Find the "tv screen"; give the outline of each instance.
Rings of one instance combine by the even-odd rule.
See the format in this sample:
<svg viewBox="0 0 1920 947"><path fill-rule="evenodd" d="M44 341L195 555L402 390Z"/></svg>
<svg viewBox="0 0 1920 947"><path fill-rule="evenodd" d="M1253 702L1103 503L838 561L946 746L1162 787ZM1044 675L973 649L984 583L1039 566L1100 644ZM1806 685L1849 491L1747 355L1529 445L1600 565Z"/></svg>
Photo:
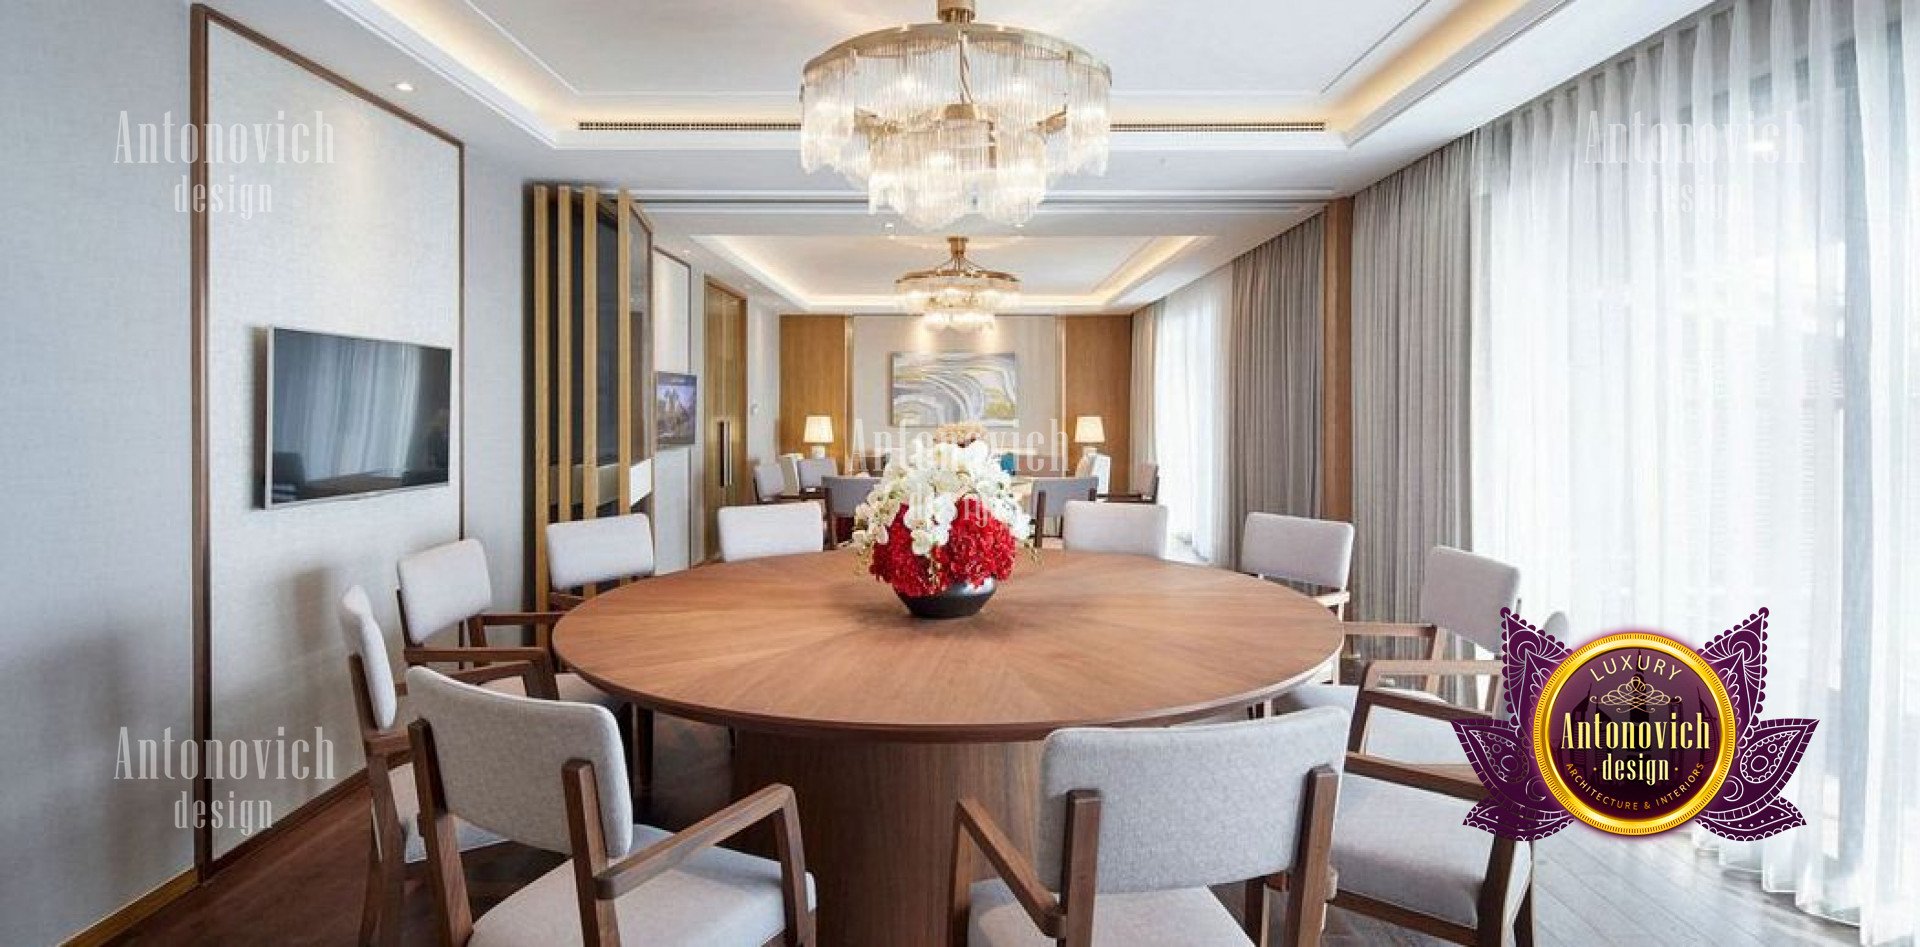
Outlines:
<svg viewBox="0 0 1920 947"><path fill-rule="evenodd" d="M451 357L450 349L280 328L269 330L267 362L269 389L263 505L268 507L448 483Z"/></svg>

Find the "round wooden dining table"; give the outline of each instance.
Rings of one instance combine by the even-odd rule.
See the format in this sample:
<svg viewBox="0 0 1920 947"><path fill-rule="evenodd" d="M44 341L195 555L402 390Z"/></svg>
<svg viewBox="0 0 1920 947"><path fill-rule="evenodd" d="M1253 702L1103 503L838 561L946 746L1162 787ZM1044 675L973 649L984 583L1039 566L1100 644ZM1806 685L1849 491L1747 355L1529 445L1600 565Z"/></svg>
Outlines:
<svg viewBox="0 0 1920 947"><path fill-rule="evenodd" d="M1131 556L1048 550L1020 564L978 616L942 621L915 620L887 587L865 574L853 552L835 551L707 566L631 584L596 596L563 617L553 634L558 657L592 683L654 711L730 727L736 732L732 775L737 795L779 781L797 791L806 859L818 885L818 932L822 947L910 947L943 943L955 804L964 797L979 800L1025 851L1032 852L1041 740L1060 727L1162 725L1194 720L1257 704L1302 683L1337 654L1344 634L1329 611L1287 587L1223 570Z"/></svg>

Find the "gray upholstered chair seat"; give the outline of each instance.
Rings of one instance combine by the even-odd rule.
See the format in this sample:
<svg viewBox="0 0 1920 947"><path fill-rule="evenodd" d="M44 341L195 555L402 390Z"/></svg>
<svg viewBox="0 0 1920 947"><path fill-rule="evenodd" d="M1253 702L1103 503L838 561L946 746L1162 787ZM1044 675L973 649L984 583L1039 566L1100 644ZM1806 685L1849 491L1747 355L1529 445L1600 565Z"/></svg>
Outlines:
<svg viewBox="0 0 1920 947"><path fill-rule="evenodd" d="M1332 856L1340 890L1380 900L1471 928L1478 926L1476 904L1487 869L1492 835L1462 823L1472 805L1467 801L1401 785L1347 775L1342 781ZM1524 883L1530 871L1530 845L1515 846L1514 874L1503 921L1509 928L1529 887Z"/></svg>
<svg viewBox="0 0 1920 947"><path fill-rule="evenodd" d="M1245 947L1252 943L1225 907L1207 888L1194 888L1132 893L1100 893L1094 901L1093 944L1132 947ZM972 885L968 947L1053 947L1055 941L1044 936L1016 900L1004 882L992 878Z"/></svg>
<svg viewBox="0 0 1920 947"><path fill-rule="evenodd" d="M590 703L616 711L625 703L622 698L604 692L574 673L564 672L555 675L556 690L560 700L579 703ZM524 677L514 676L486 682L483 686L488 690L520 696L526 696Z"/></svg>
<svg viewBox="0 0 1920 947"><path fill-rule="evenodd" d="M404 860L411 865L425 859L425 843L419 827L419 806L416 781L410 762L393 768L389 772L393 797L404 840ZM493 845L506 841L502 837L461 820L456 820L458 845L462 852Z"/></svg>
<svg viewBox="0 0 1920 947"><path fill-rule="evenodd" d="M1376 707L1371 713L1365 752L1370 755L1405 763L1466 763L1467 759L1451 726L1447 721ZM1359 688L1349 685L1314 684L1297 687L1274 701L1276 712L1283 714L1314 707L1334 707L1352 715ZM1376 686L1376 692L1385 692L1441 703L1441 699L1425 691Z"/></svg>
<svg viewBox="0 0 1920 947"><path fill-rule="evenodd" d="M694 855L679 867L646 882L614 902L622 943L628 947L758 947L782 934L785 924L779 863L721 848L708 848ZM569 861L519 890L475 920L469 947L569 947L583 943L573 865ZM639 824L633 830L633 852L671 837L667 831ZM809 908L815 900L813 877L807 877Z"/></svg>

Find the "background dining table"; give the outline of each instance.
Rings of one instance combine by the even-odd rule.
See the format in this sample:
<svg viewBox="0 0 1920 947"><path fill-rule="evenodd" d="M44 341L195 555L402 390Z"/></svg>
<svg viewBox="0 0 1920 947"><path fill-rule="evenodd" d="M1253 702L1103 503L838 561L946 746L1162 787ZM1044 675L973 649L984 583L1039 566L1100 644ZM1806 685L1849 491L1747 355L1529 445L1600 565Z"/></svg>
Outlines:
<svg viewBox="0 0 1920 947"><path fill-rule="evenodd" d="M915 620L887 587L866 575L854 554L843 550L705 566L624 586L588 600L559 621L552 640L561 660L595 684L652 710L733 728L735 794L778 781L798 794L806 856L818 886L820 944L895 947L942 944L955 803L974 797L1031 853L1041 740L1063 727L1169 725L1227 713L1265 701L1312 677L1338 653L1344 635L1332 614L1291 588L1229 571L1142 557L1048 550L1023 560L979 615L948 621Z"/></svg>

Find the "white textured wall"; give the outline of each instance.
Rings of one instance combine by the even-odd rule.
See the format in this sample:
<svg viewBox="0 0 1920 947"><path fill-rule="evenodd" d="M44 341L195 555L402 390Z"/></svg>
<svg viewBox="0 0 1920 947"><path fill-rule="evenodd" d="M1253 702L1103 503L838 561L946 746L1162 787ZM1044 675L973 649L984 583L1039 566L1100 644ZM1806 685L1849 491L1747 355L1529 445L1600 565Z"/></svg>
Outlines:
<svg viewBox="0 0 1920 947"><path fill-rule="evenodd" d="M444 486L270 510L257 504L258 415L264 381L263 329L270 325L374 337L456 349L460 341L459 150L217 25L211 31L209 70L210 121L249 124L320 111L336 132L331 163L250 163L213 167L212 177L272 188L271 213L210 215L208 352L213 738L222 742L304 736L320 725L333 741L335 779L248 776L213 781L213 798L271 803L273 817L283 816L353 770L360 758L334 604L349 584L366 585L383 626L397 632L394 565L402 555L459 537L461 458ZM225 852L246 838L238 826L215 830L215 852ZM459 444L461 384L455 379L452 435Z"/></svg>
<svg viewBox="0 0 1920 947"><path fill-rule="evenodd" d="M691 565L694 521L690 508L696 496L699 443L692 446L661 447L656 454L653 511L656 539L657 571L663 573L681 570ZM698 297L698 275L671 258L655 254L653 297L654 327L654 366L656 371L700 374L700 362L694 343L696 323L691 317L693 301Z"/></svg>
<svg viewBox="0 0 1920 947"><path fill-rule="evenodd" d="M777 432L780 402L780 309L753 302L748 309L748 389L749 409L747 449L750 460L755 464L770 462L777 454Z"/></svg>
<svg viewBox="0 0 1920 947"><path fill-rule="evenodd" d="M895 429L891 423L891 353L910 351L1012 352L1016 355L1017 397L1021 446L1027 446L1029 436L1050 434L1061 407L1059 337L1056 316L999 316L993 329L980 333L926 330L917 316L860 315L853 317L852 370L854 418L870 445L875 432L890 432L897 438L914 434L920 429ZM1011 436L996 430L996 440Z"/></svg>
<svg viewBox="0 0 1920 947"><path fill-rule="evenodd" d="M114 780L115 743L122 726L139 736L186 735L191 721L189 220L171 204L183 165L114 163L116 128L123 109L132 123L185 120L188 103L188 11L182 3L117 3L111 13L69 0L10 0L0 18L0 82L8 132L0 137L0 171L7 183L6 227L0 227L0 420L8 448L0 453L0 597L9 612L0 630L0 720L0 848L16 860L0 884L0 944L48 944L76 933L191 866L191 834L174 826L172 806L187 783Z"/></svg>
<svg viewBox="0 0 1920 947"><path fill-rule="evenodd" d="M466 341L462 368L466 395L464 458L467 535L479 539L487 549L496 607L515 611L528 606L528 428L527 347L530 334L527 286L528 251L525 226L528 204L524 179L469 148L466 157Z"/></svg>

